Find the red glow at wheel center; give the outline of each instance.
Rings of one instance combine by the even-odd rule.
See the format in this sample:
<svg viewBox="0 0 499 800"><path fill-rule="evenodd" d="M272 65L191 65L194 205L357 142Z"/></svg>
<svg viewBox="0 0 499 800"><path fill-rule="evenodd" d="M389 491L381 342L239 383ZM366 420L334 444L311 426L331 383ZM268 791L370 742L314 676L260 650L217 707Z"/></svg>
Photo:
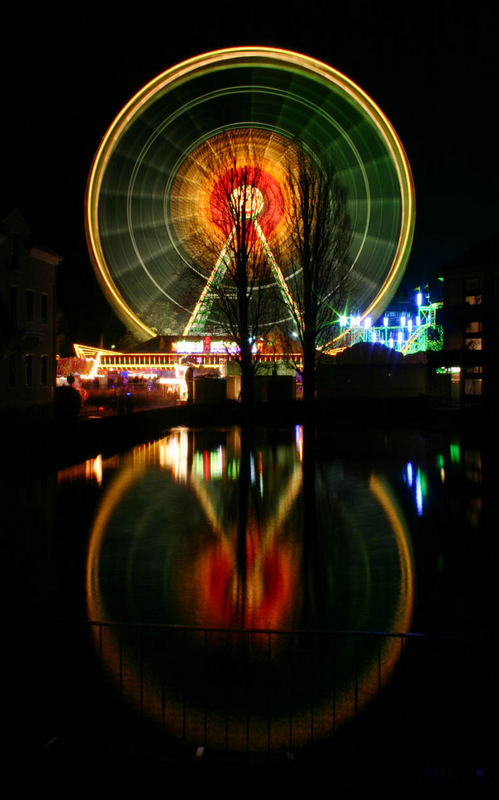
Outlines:
<svg viewBox="0 0 499 800"><path fill-rule="evenodd" d="M249 166L227 171L216 183L211 193L210 200L210 209L212 220L223 232L225 236L229 236L234 223L234 215L230 213L229 202L229 197L233 196L237 198L237 189L244 191L246 200L245 205L247 217L257 218L262 231L266 238L270 236L279 223L284 213L284 198L278 182L267 172L256 166ZM252 204L251 199L252 193L255 197ZM252 206L253 214L248 207ZM255 202L257 196L259 200Z"/></svg>

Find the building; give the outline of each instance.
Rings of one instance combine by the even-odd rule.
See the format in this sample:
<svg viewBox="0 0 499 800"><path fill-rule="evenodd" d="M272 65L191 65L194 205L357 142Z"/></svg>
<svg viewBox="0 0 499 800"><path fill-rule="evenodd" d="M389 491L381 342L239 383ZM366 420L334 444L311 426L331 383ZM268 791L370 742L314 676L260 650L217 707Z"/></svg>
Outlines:
<svg viewBox="0 0 499 800"><path fill-rule="evenodd" d="M31 231L19 211L15 210L0 225L0 306L1 310L0 337L1 358L0 363L0 414L9 416L21 414L49 414L54 394L55 374L56 267L61 261L60 256L33 243Z"/></svg>
<svg viewBox="0 0 499 800"><path fill-rule="evenodd" d="M451 372L454 384L455 399L464 405L494 403L499 397L499 237L496 238L461 256L446 266L444 270L444 289L442 317L444 328L444 344L443 361L445 368Z"/></svg>

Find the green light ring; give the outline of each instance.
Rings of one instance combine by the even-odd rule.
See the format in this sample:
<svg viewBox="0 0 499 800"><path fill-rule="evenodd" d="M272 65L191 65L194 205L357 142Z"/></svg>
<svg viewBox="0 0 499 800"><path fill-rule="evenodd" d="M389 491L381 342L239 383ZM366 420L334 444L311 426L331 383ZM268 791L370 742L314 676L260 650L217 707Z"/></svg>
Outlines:
<svg viewBox="0 0 499 800"><path fill-rule="evenodd" d="M120 314L141 336L151 336L155 331L147 326L124 300L115 284L106 260L100 234L98 214L100 193L106 169L120 141L133 124L158 98L197 77L237 66L262 67L293 72L302 79L309 79L311 74L321 79L321 87L330 86L345 104L349 104L377 133L390 155L392 165L396 170L400 192L401 210L401 228L395 256L380 289L364 313L372 313L386 303L395 289L408 257L414 229L414 192L409 164L396 134L387 119L369 97L350 80L332 68L308 57L287 51L268 48L233 48L195 57L174 67L157 77L136 94L119 114L104 138L94 160L87 187L86 228L89 248L99 280L109 298ZM199 104L199 99L190 105ZM255 127L261 126L252 122Z"/></svg>

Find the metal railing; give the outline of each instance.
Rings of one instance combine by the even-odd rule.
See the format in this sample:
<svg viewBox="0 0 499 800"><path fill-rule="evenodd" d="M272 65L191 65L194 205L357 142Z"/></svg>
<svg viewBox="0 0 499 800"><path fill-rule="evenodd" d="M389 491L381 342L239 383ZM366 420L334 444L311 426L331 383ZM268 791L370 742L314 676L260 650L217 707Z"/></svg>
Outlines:
<svg viewBox="0 0 499 800"><path fill-rule="evenodd" d="M149 737L151 733L167 737L170 742L237 754L294 752L320 743L364 739L373 748L382 735L396 744L408 736L427 742L429 728L442 739L455 716L463 730L462 688L473 656L459 639L410 633L202 628L193 626L124 624L92 621L68 625L63 636L54 628L57 656L44 691L50 694L51 714L58 707L59 727L69 724L96 731L115 731L117 743L125 730Z"/></svg>

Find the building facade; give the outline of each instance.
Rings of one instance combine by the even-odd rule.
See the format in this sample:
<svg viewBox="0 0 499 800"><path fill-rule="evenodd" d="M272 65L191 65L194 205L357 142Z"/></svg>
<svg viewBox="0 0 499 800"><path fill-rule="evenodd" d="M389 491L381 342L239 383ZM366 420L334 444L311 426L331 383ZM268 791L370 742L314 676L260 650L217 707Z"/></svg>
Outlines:
<svg viewBox="0 0 499 800"><path fill-rule="evenodd" d="M0 368L0 415L5 416L24 414L48 414L54 395L56 362L55 341L56 298L56 267L62 260L57 254L33 244L31 232L21 214L16 209L0 225L0 303L1 313L0 344L1 351Z"/></svg>
<svg viewBox="0 0 499 800"><path fill-rule="evenodd" d="M444 328L444 350L446 366L454 371L457 399L464 405L495 403L499 398L499 257L498 253L499 239L496 238L450 263L444 270L444 299L442 317Z"/></svg>

